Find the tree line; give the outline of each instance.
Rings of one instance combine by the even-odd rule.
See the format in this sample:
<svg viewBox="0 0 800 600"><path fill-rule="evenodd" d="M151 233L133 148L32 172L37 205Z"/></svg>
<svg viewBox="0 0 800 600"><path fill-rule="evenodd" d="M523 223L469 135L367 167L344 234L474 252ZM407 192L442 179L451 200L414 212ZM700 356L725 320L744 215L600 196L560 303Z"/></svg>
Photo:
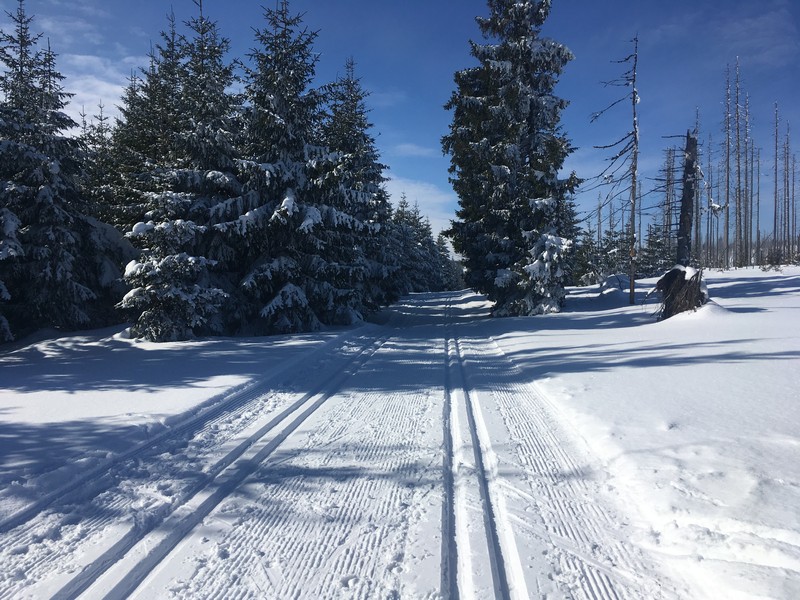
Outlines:
<svg viewBox="0 0 800 600"><path fill-rule="evenodd" d="M386 178L368 118L367 97L350 58L337 81L314 88L316 57L312 48L318 34L307 29L285 0L263 12L264 26L255 29L254 45L244 61L229 58L229 43L196 0L197 14L180 26L172 14L149 56L149 64L131 76L120 103L120 116L112 123L100 105L95 116L77 124L63 112L70 98L56 65L57 54L32 29L33 18L20 0L16 11L7 13L13 27L0 35L0 342L46 327L70 330L130 320L133 335L155 341L180 340L202 335L291 333L358 321L407 293L461 287L461 272L443 238L434 239L428 220L403 197L394 210L385 187Z"/></svg>

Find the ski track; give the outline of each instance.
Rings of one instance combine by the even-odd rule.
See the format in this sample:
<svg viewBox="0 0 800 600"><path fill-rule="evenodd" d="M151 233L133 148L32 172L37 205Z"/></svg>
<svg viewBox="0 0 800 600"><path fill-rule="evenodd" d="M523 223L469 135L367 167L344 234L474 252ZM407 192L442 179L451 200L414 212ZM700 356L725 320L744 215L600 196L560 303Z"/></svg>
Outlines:
<svg viewBox="0 0 800 600"><path fill-rule="evenodd" d="M452 328L448 328L445 344L447 380L445 395L452 417L445 422L450 431L445 434L453 439L453 456L451 460L454 480L455 494L446 498L453 505L445 509L446 519L442 526L444 531L451 531L452 543L449 552L455 553L457 569L456 587L449 590L445 597L460 598L479 598L491 594L503 600L511 598L511 590L506 570L509 557L516 557L516 552L507 545L502 549L498 525L502 519L496 497L495 482L487 476L486 453L489 449L486 432L480 427L479 409L470 391L459 341L452 333ZM455 516L454 527L450 523L450 512ZM483 570L487 561L489 566L489 574ZM454 559L448 557L448 564Z"/></svg>
<svg viewBox="0 0 800 600"><path fill-rule="evenodd" d="M269 377L234 392L227 398L149 441L95 469L75 483L47 495L44 499L6 521L7 533L0 540L0 557L4 566L0 581L0 598L37 598L37 583L63 579L65 586L57 597L75 597L118 558L210 482L253 444L263 431L252 432L262 415L270 416L298 403L292 394L272 392L271 385L294 365L294 361ZM339 340L338 351L350 365L376 344L376 339L367 337L360 343L348 334ZM342 366L328 356L322 355L317 364L327 380L336 377ZM322 347L311 351L310 355L318 357ZM108 528L116 529L115 536L108 536Z"/></svg>
<svg viewBox="0 0 800 600"><path fill-rule="evenodd" d="M515 448L518 464L509 466L519 468L528 484L530 510L541 517L546 532L545 541L557 558L554 567L555 579L565 597L592 600L662 599L677 598L675 593L661 588L659 584L643 580L639 574L657 572L641 553L628 543L624 543L619 517L608 503L599 502L603 495L598 484L590 479L573 456L568 439L550 414L548 400L530 385L522 383L505 383L498 380L497 373L519 374L519 370L494 339L471 339L462 342L462 346L469 349L468 371L473 379L479 379L483 370L493 399ZM512 522L507 520L499 527L510 527ZM512 381L520 382L522 377L511 377ZM512 490L509 495L522 493L518 490Z"/></svg>
<svg viewBox="0 0 800 600"><path fill-rule="evenodd" d="M223 600L239 598L420 598L458 600L498 599L671 600L678 595L642 575L657 572L651 560L629 543L619 513L592 478L553 415L554 405L531 384L494 339L483 337L478 315L457 293L444 298L443 313L412 301L401 308L403 328L387 326L378 333L347 334L306 354L302 371L299 358L253 384L239 388L156 438L89 471L82 477L0 523L0 598L38 598L45 582L58 598L168 598Z"/></svg>
<svg viewBox="0 0 800 600"><path fill-rule="evenodd" d="M171 598L231 598L231 581L238 581L240 597L293 598L328 598L340 595L358 599L403 597L401 576L405 567L405 552L408 530L417 499L439 485L440 467L436 451L440 442L436 428L437 400L426 391L403 393L340 393L284 443L280 452L265 462L204 524L204 536L198 532L164 569L142 587L142 597L147 597L147 589L169 589ZM413 442L432 436L436 438L432 445L420 445ZM380 351L369 362L378 363ZM355 374L351 387L358 387ZM393 368L389 359L384 368Z"/></svg>

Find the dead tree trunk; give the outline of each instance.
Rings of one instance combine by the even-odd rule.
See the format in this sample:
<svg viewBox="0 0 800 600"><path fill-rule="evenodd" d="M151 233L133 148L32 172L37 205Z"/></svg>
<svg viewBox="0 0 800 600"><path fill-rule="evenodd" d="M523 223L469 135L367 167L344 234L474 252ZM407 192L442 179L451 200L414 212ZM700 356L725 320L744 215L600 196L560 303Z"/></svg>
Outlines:
<svg viewBox="0 0 800 600"><path fill-rule="evenodd" d="M681 201L678 234L677 239L677 265L689 266L691 258L692 230L694 202L697 186L697 163L698 143L696 133L687 132L683 180L683 188Z"/></svg>

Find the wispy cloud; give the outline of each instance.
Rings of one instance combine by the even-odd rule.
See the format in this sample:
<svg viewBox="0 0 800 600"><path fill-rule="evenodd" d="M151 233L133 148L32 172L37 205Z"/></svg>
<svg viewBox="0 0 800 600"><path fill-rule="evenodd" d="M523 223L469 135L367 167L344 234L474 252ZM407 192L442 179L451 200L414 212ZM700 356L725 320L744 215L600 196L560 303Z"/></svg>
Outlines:
<svg viewBox="0 0 800 600"><path fill-rule="evenodd" d="M369 106L372 108L391 108L403 104L408 101L409 97L406 92L399 90L389 90L385 91L372 91L369 96L367 101Z"/></svg>
<svg viewBox="0 0 800 600"><path fill-rule="evenodd" d="M84 47L88 43L92 45L99 46L105 42L105 37L97 26L88 20L71 16L42 16L36 18L36 24L43 33L45 37L50 38L54 45L54 49L57 53L77 47Z"/></svg>
<svg viewBox="0 0 800 600"><path fill-rule="evenodd" d="M110 15L109 11L103 8L101 3L94 0L45 0L48 5L60 8L72 14L79 13L91 17L95 19L100 16L105 17Z"/></svg>
<svg viewBox="0 0 800 600"><path fill-rule="evenodd" d="M88 55L66 54L59 57L59 69L66 77L65 85L67 90L75 94L66 110L77 122L82 109L90 116L97 113L99 104L104 104L104 113L112 118L118 115L117 106L127 83L130 72L146 62L143 57L128 57L118 60L113 60Z"/></svg>
<svg viewBox="0 0 800 600"><path fill-rule="evenodd" d="M390 150L391 154L402 157L430 157L437 156L441 153L438 150L412 143L402 143L392 147Z"/></svg>
<svg viewBox="0 0 800 600"><path fill-rule="evenodd" d="M787 0L777 0L760 6L758 14L728 13L727 19L723 16L716 26L716 33L723 46L732 49L751 66L781 68L795 61L800 50L800 32Z"/></svg>
<svg viewBox="0 0 800 600"><path fill-rule="evenodd" d="M449 228L451 220L455 218L455 211L457 207L457 197L452 190L444 190L431 183L395 176L390 173L387 188L391 196L392 203L395 207L403 192L412 205L416 202L419 206L421 213L430 219L434 235L438 235L442 230Z"/></svg>

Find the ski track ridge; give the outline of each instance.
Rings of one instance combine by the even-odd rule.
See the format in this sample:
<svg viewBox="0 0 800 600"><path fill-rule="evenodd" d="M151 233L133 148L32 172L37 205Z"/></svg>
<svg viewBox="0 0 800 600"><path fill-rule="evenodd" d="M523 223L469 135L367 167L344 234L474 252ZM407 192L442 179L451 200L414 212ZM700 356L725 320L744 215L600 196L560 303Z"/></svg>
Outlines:
<svg viewBox="0 0 800 600"><path fill-rule="evenodd" d="M444 398L442 414L443 430L443 502L442 506L441 589L442 597L454 600L459 600L457 567L458 563L455 516L454 477L454 449L451 414L452 408L450 350L450 335L449 326L445 325L446 329L444 337ZM445 323L451 318L452 298L448 298L445 313Z"/></svg>
<svg viewBox="0 0 800 600"><path fill-rule="evenodd" d="M354 331L331 339L306 354L302 354L288 361L264 378L254 381L248 382L207 401L200 407L194 410L190 416L173 424L141 443L106 460L77 476L71 481L49 492L31 504L0 520L0 535L5 534L34 518L59 499L101 477L114 467L125 461L144 455L163 442L169 441L177 435L192 432L218 420L232 410L239 409L268 392L270 383L301 362L325 352L338 343L344 345L357 336L358 332Z"/></svg>
<svg viewBox="0 0 800 600"><path fill-rule="evenodd" d="M495 598L502 600L527 597L521 577L515 577L513 589L509 577L509 571L516 575L522 572L519 556L502 503L502 494L496 479L488 473L492 470L487 467L487 455L492 453L490 438L483 421L477 399L472 392L459 337L453 333L449 313L446 320L445 351L446 370L445 381L445 405L452 409L453 379L460 382L468 428L468 442L471 446L475 462L474 475L477 481L483 519L483 527L490 564ZM456 556L463 551L469 552L469 542L462 539L464 529L455 522L451 523L449 514L443 514L443 539L447 531L452 541L452 547L444 547L446 561L449 569L451 564L460 564ZM448 495L448 480L452 481L455 458L453 454L453 425L448 409L445 436L445 454L450 456L445 465L445 513L458 514L458 507L452 492ZM471 596L475 590L461 591L457 585L458 578L454 573L445 578L443 573L443 581L448 587L443 589L443 598L457 598L463 595Z"/></svg>
<svg viewBox="0 0 800 600"><path fill-rule="evenodd" d="M475 404L466 375L466 371L460 343L456 336L453 344L459 371L461 375L471 443L473 449L480 494L482 500L484 523L495 588L496 598L503 600L509 600L511 596L509 581L506 569L506 562L501 542L501 535L497 528L501 525L501 518L495 498L498 491L493 489L494 485L487 474L485 459L486 452L490 449L488 438L484 431L484 437L479 430L476 414L480 409Z"/></svg>
<svg viewBox="0 0 800 600"><path fill-rule="evenodd" d="M381 473L392 473L398 477L412 479L420 475L413 451L398 453L397 447L417 438L421 411L430 411L430 402L421 396L414 402L398 394L387 397L379 392L371 392L358 402L345 401L332 404L326 409L325 426L306 433L306 440L296 448L261 464L255 478L261 481L248 507L243 508L232 501L233 510L246 510L246 522L237 522L225 531L224 544L241 550L223 561L196 557L199 567L188 581L180 582L174 597L222 599L232 578L248 581L262 580L262 597L313 599L337 597L335 590L346 590L347 597L366 600L376 597L397 597L397 589L390 570L395 558L401 555L409 521L398 514L410 507L413 488L380 477L360 476L321 484L313 484L305 477L290 475L276 479L270 474L277 465L273 461L286 465L303 464L308 460L318 468L336 465L341 458L355 452L354 459ZM353 438L352 423L394 423L398 425L390 430L368 427ZM293 519L275 505L296 507L299 514ZM357 447L352 449L344 434L346 428ZM321 573L319 580L309 580L308 573ZM269 568L279 571L273 579L269 578ZM319 490L309 492L309 485L320 485Z"/></svg>

